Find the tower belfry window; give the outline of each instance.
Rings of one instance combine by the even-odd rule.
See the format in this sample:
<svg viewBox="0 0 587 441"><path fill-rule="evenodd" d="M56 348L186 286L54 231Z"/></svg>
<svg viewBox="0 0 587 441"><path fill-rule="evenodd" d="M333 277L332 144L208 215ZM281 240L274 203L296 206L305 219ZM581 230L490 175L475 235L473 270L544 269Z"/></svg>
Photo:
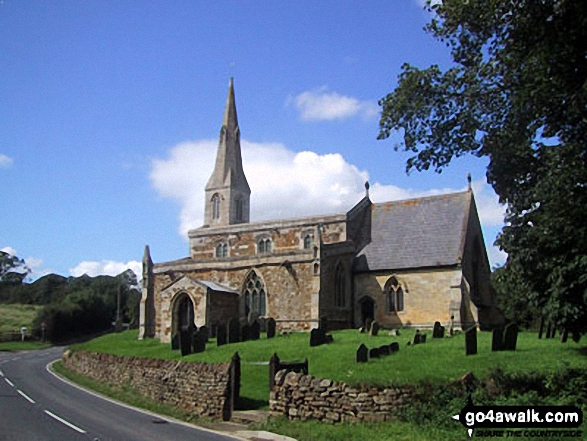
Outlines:
<svg viewBox="0 0 587 441"><path fill-rule="evenodd" d="M219 219L220 215L220 197L218 194L214 194L212 198L212 217L214 220Z"/></svg>

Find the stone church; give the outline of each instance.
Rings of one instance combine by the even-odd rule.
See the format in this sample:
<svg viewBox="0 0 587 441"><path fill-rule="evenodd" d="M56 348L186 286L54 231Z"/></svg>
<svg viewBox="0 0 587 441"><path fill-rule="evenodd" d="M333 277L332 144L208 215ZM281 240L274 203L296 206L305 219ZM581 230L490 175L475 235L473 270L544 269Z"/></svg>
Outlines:
<svg viewBox="0 0 587 441"><path fill-rule="evenodd" d="M140 308L140 338L154 337L166 342L191 323L213 327L233 318L246 317L252 312L261 317L274 317L279 330L300 331L317 327L321 318L325 318L329 329L359 327L369 318L376 319L384 328L431 327L435 321L461 329L476 324L488 330L504 321L497 307L490 283L490 269L472 190L444 195L376 204L370 201L367 183L365 197L346 213L259 222L249 220L251 191L242 166L240 138L233 83L231 78L220 135L215 167L205 188L205 217L203 226L189 231L189 257L167 262L153 263L147 245L143 260L143 284Z"/></svg>

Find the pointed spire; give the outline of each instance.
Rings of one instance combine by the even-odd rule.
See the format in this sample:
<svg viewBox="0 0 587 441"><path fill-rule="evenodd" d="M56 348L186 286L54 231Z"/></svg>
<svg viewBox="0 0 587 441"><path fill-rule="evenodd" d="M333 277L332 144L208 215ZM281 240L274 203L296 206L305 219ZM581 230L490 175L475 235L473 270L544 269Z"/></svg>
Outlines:
<svg viewBox="0 0 587 441"><path fill-rule="evenodd" d="M151 258L149 245L146 245L144 251L143 260L143 264L152 264L152 260Z"/></svg>
<svg viewBox="0 0 587 441"><path fill-rule="evenodd" d="M238 127L238 121L237 117L235 100L234 87L234 81L233 77L230 77L229 84L229 89L227 98L225 111L223 121L223 127L233 129Z"/></svg>

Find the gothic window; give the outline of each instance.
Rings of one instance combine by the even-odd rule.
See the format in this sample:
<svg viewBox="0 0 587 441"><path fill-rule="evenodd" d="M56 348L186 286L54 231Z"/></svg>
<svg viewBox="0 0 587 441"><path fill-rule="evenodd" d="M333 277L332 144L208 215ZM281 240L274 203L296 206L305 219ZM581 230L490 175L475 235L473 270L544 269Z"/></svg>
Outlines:
<svg viewBox="0 0 587 441"><path fill-rule="evenodd" d="M306 234L304 237L304 249L306 249L307 250L312 248L313 240L313 238L311 234Z"/></svg>
<svg viewBox="0 0 587 441"><path fill-rule="evenodd" d="M225 243L219 243L216 247L216 257L219 258L223 258L228 257L228 245Z"/></svg>
<svg viewBox="0 0 587 441"><path fill-rule="evenodd" d="M257 244L258 246L258 252L259 254L263 254L270 253L271 251L271 242L270 238L266 237L259 239Z"/></svg>
<svg viewBox="0 0 587 441"><path fill-rule="evenodd" d="M389 312L396 312L403 311L404 307L404 299L403 290L399 282L396 277L391 277L386 284L386 291L388 298Z"/></svg>
<svg viewBox="0 0 587 441"><path fill-rule="evenodd" d="M335 306L342 307L346 306L346 275L343 266L339 263L336 268L335 273Z"/></svg>
<svg viewBox="0 0 587 441"><path fill-rule="evenodd" d="M235 200L236 210L236 221L240 222L244 220L244 210L243 208L244 204L243 199L239 197Z"/></svg>
<svg viewBox="0 0 587 441"><path fill-rule="evenodd" d="M266 291L263 282L255 271L251 271L245 280L244 289L245 313L248 317L249 312L255 312L260 316L266 316Z"/></svg>
<svg viewBox="0 0 587 441"><path fill-rule="evenodd" d="M220 197L217 193L212 196L212 219L217 220L215 219L219 219L220 215Z"/></svg>

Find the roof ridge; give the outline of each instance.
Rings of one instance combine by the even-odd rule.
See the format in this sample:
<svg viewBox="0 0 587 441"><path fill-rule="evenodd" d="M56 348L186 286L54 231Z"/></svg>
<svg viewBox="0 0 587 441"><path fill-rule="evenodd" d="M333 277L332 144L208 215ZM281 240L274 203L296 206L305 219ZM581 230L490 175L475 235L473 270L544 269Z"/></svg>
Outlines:
<svg viewBox="0 0 587 441"><path fill-rule="evenodd" d="M409 202L410 201L422 200L439 199L450 197L466 195L470 192L467 189L462 191L455 192L449 193L443 193L435 195L424 196L420 197L414 197L405 199L401 199L379 202L373 202L374 205L379 206L388 204Z"/></svg>

